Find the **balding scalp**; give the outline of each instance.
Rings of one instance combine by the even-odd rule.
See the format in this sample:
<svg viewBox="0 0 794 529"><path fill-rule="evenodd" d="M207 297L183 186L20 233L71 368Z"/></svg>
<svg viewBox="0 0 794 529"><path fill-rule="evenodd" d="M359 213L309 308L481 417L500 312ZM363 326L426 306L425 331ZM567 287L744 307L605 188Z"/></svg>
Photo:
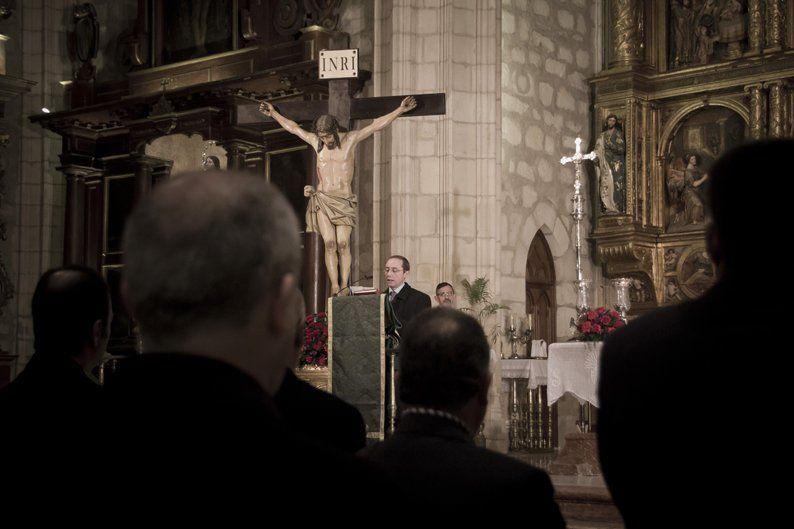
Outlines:
<svg viewBox="0 0 794 529"><path fill-rule="evenodd" d="M209 322L245 325L255 305L267 299L285 274L297 274L300 260L299 226L292 208L276 189L261 178L240 173L215 171L186 173L158 186L151 195L142 200L127 222L124 240L125 276L128 287L127 300L143 331L153 338L184 335Z"/></svg>

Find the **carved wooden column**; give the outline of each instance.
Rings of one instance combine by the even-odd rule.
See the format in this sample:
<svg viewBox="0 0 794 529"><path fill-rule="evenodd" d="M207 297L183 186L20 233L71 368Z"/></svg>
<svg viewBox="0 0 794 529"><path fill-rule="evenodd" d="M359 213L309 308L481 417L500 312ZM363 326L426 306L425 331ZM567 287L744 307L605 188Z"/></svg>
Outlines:
<svg viewBox="0 0 794 529"><path fill-rule="evenodd" d="M786 22L786 7L783 0L766 0L766 50L771 52L775 51L782 50L785 44Z"/></svg>
<svg viewBox="0 0 794 529"><path fill-rule="evenodd" d="M303 239L304 249L304 260L302 272L302 286L307 314L326 311L328 292L328 275L325 267L324 256L325 249L323 241L319 233L315 232L306 232ZM306 170L306 179L305 184L317 187L318 183L317 172L317 155L314 149L310 149ZM299 217L299 222L302 227L305 223L304 219Z"/></svg>
<svg viewBox="0 0 794 529"><path fill-rule="evenodd" d="M75 264L85 264L86 232L85 205L86 197L85 168L70 166L58 168L66 174L67 185L66 194L66 213L64 235L64 265Z"/></svg>
<svg viewBox="0 0 794 529"><path fill-rule="evenodd" d="M746 86L744 91L749 93L750 101L750 135L752 139L757 140L765 137L767 128L767 105L766 94L762 84L758 83L753 85Z"/></svg>
<svg viewBox="0 0 794 529"><path fill-rule="evenodd" d="M151 163L147 163L146 156L142 156L140 157L134 157L136 165L135 178L135 201L136 203L150 192L152 187L152 176L153 172Z"/></svg>
<svg viewBox="0 0 794 529"><path fill-rule="evenodd" d="M254 148L250 143L233 140L231 140L220 144L226 150L227 156L227 169L232 170L244 170L248 169L247 162L248 155Z"/></svg>
<svg viewBox="0 0 794 529"><path fill-rule="evenodd" d="M610 0L609 4L611 24L611 31L610 40L612 47L612 55L609 67L626 66L640 62L644 55L644 22L643 3L638 0Z"/></svg>
<svg viewBox="0 0 794 529"><path fill-rule="evenodd" d="M787 118L787 106L786 102L788 89L786 82L782 80L777 80L764 83L764 88L768 89L769 115L768 133L770 137L777 138L786 137L788 134L789 124Z"/></svg>
<svg viewBox="0 0 794 529"><path fill-rule="evenodd" d="M748 0L748 34L749 38L748 49L748 54L755 55L760 54L764 47L764 29L765 25L763 4L763 0Z"/></svg>

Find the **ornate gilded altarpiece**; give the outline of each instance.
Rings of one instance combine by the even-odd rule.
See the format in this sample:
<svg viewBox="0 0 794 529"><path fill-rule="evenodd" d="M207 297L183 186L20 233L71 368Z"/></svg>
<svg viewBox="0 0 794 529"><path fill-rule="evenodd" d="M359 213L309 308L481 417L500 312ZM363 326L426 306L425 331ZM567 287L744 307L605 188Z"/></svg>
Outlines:
<svg viewBox="0 0 794 529"><path fill-rule="evenodd" d="M168 135L199 136L205 142L226 150L226 168L248 171L266 178L288 195L296 210L305 211L303 184L316 185L314 152L271 120L264 120L257 110L260 101L282 102L297 101L309 112L328 107L329 87L317 74L319 50L332 47L332 40L346 37L338 29L340 0L208 0L204 1L138 0L137 18L126 21L130 28L112 45L125 52L117 60L126 73L116 80L98 82L94 63L100 45L99 30L103 22L90 2L72 5L68 43L69 56L73 64L73 78L67 82L62 110L30 116L31 121L63 137L59 168L66 181L66 211L64 241L64 262L81 264L101 270L111 287L115 315L109 350L114 354L131 354L137 346L136 328L120 302L119 289L123 260L121 241L125 220L137 201L170 174L174 161L147 155L146 146ZM302 284L311 311L325 300L325 282L320 281L323 249L318 235L305 233ZM351 94L359 91L367 75L349 81ZM306 115L294 119L308 125L312 119ZM278 178L287 172L291 178Z"/></svg>
<svg viewBox="0 0 794 529"><path fill-rule="evenodd" d="M605 69L591 80L595 107L594 126L595 148L616 147L606 151L609 168L600 163L593 176L594 228L590 238L607 277L629 277L632 281L630 293L633 313L699 296L714 282L715 272L706 253L704 193L710 167L721 152L750 139L792 136L794 61L794 0L605 0L603 4L605 25Z"/></svg>

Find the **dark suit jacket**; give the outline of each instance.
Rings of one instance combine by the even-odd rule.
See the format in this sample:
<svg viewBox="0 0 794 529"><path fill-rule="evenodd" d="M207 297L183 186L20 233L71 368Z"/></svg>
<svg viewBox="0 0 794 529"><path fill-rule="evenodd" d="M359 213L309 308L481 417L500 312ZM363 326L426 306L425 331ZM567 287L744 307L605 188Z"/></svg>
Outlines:
<svg viewBox="0 0 794 529"><path fill-rule="evenodd" d="M83 428L92 421L100 419L100 402L102 395L102 388L85 374L81 366L71 359L61 355L36 352L31 358L23 371L7 386L0 391L0 415L3 419L4 426L16 435L35 437L46 435L49 430L59 432L63 426L76 427L78 423Z"/></svg>
<svg viewBox="0 0 794 529"><path fill-rule="evenodd" d="M348 453L353 454L364 448L366 441L365 423L361 414L356 408L330 393L321 390L298 378L291 370L287 369L284 380L281 387L274 397L274 402L284 422L292 429L318 442Z"/></svg>
<svg viewBox="0 0 794 529"><path fill-rule="evenodd" d="M392 303L396 315L403 327L417 314L425 309L430 308L431 304L430 298L427 294L412 288L409 284L405 283L403 288L399 291ZM387 288L386 295L390 294Z"/></svg>
<svg viewBox="0 0 794 529"><path fill-rule="evenodd" d="M123 489L129 483L146 483L147 497L167 497L174 493L214 499L217 495L244 497L255 494L258 508L267 513L276 508L301 509L320 501L333 505L343 503L362 512L383 507L386 499L378 489L391 490L382 475L368 463L318 444L294 432L281 419L272 399L257 382L231 365L204 357L178 353L148 353L122 361L106 388L108 401L112 408L105 445L114 447L113 471L105 474Z"/></svg>
<svg viewBox="0 0 794 529"><path fill-rule="evenodd" d="M427 509L430 516L440 516L468 521L487 517L492 522L508 518L514 521L517 508L530 528L565 527L559 510L553 499L553 490L548 474L507 456L476 446L469 435L460 425L441 417L408 414L403 417L394 435L385 441L364 450L361 455L380 465L412 497L408 508ZM505 502L513 497L513 507L507 508Z"/></svg>
<svg viewBox="0 0 794 529"><path fill-rule="evenodd" d="M758 294L743 295L750 290L723 281L697 300L662 309L637 319L607 339L602 352L599 392L600 405L598 426L599 448L604 477L629 529L641 527L710 527L733 526L745 515L756 521L746 526L757 526L758 518L774 501L764 500L764 510L752 502L759 485L772 479L764 474L776 465L744 460L741 454L750 447L768 444L758 427L780 425L786 416L783 377L791 374L788 350L782 359L780 345L773 344L767 321L748 312L758 305ZM775 356L770 369L755 371L771 355ZM766 307L770 316L782 315L785 311Z"/></svg>

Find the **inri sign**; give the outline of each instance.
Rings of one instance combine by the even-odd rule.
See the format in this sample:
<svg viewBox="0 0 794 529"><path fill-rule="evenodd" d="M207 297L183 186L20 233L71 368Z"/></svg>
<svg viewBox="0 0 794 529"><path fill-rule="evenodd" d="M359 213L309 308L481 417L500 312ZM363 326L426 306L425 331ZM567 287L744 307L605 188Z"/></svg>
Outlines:
<svg viewBox="0 0 794 529"><path fill-rule="evenodd" d="M319 58L319 79L326 79L357 78L359 65L358 62L358 49L348 49L344 50L326 50L320 51Z"/></svg>

